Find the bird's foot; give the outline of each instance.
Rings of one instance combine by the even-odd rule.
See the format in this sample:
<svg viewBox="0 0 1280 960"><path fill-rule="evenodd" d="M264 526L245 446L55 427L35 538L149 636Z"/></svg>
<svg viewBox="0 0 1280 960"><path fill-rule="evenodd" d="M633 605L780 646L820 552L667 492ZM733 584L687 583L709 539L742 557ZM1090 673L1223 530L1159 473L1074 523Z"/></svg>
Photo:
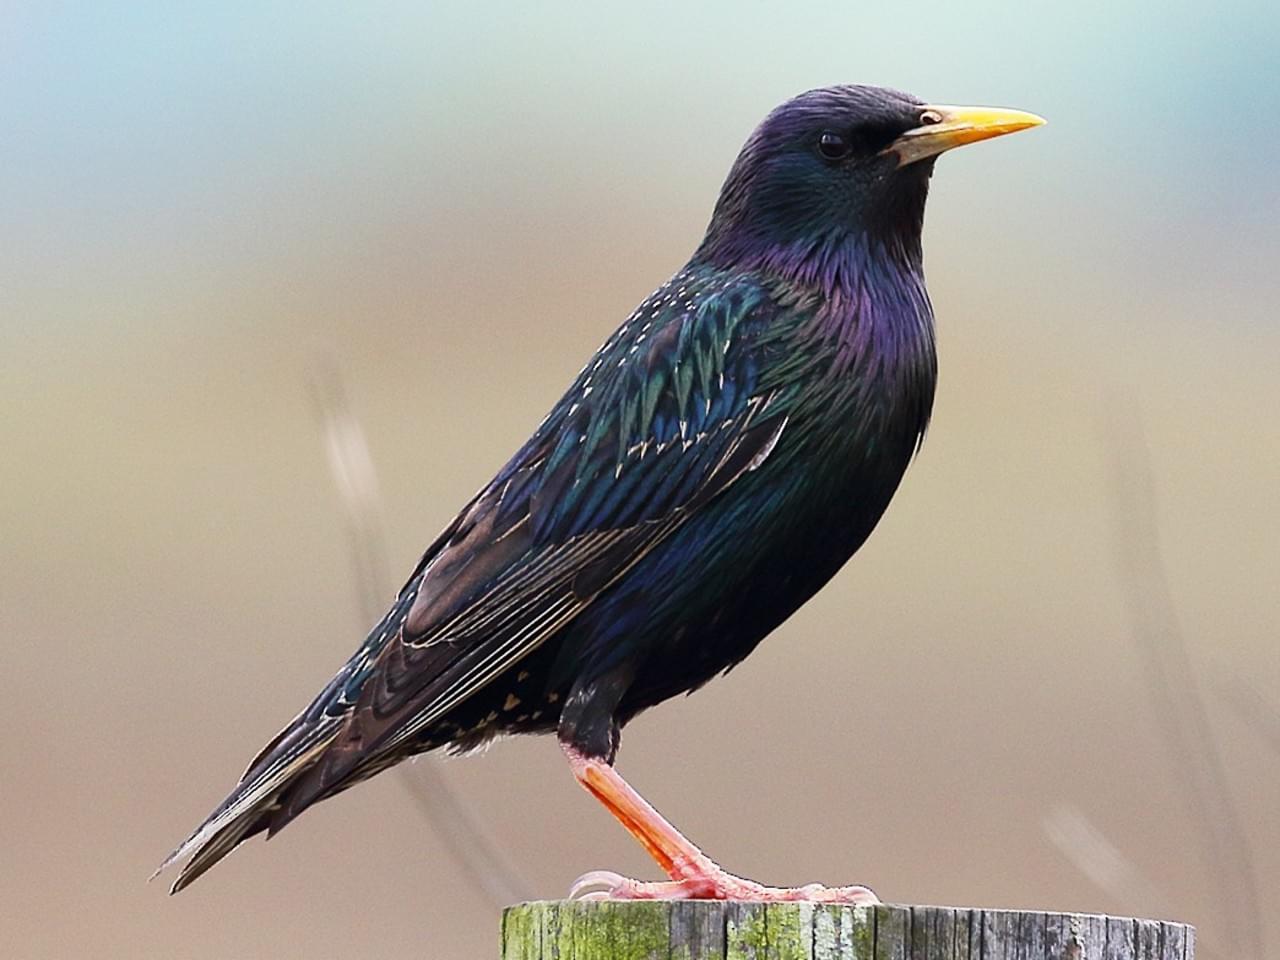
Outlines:
<svg viewBox="0 0 1280 960"><path fill-rule="evenodd" d="M583 900L719 900L769 902L810 902L870 905L880 903L874 892L863 886L826 887L817 883L792 888L772 887L730 874L713 864L683 869L687 875L679 879L662 882L645 882L625 877L610 871L593 871L582 876L571 886L570 899Z"/></svg>
<svg viewBox="0 0 1280 960"><path fill-rule="evenodd" d="M625 900L658 899L664 900L691 899L778 902L816 902L864 905L880 902L872 891L864 886L826 887L816 883L794 888L771 887L727 873L670 824L630 786L610 764L584 754L567 743L563 747L578 781L596 796L653 857L670 879L663 882L642 882L607 871L593 871L578 879L570 890L570 899Z"/></svg>

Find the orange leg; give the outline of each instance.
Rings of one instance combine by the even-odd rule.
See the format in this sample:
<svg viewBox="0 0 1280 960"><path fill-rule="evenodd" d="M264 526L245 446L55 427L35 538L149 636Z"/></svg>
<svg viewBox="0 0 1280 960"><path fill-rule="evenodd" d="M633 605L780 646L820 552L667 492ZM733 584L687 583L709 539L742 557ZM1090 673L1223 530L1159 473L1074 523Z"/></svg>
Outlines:
<svg viewBox="0 0 1280 960"><path fill-rule="evenodd" d="M608 871L593 871L575 881L570 896L585 899L710 899L764 901L799 901L871 904L879 902L874 893L864 886L826 887L816 883L796 888L771 887L728 874L695 846L638 794L608 763L585 756L572 747L561 744L577 780L632 834L670 878L669 882L650 883L630 879Z"/></svg>

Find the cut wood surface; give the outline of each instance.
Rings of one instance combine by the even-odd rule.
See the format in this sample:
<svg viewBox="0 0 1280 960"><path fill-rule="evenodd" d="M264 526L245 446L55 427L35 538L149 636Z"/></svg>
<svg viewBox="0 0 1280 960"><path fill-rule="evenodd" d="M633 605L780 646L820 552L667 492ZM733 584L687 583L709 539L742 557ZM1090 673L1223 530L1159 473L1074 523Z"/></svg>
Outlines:
<svg viewBox="0 0 1280 960"><path fill-rule="evenodd" d="M502 960L1194 960L1194 928L1182 923L1081 914L897 905L862 907L817 904L702 901L575 902L550 901L525 903L505 909L502 924Z"/></svg>

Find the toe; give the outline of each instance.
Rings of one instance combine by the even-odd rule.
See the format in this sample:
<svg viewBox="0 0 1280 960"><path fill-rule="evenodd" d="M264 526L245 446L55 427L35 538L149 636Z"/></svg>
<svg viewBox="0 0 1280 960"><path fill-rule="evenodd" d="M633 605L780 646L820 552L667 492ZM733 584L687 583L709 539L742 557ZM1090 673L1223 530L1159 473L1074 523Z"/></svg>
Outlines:
<svg viewBox="0 0 1280 960"><path fill-rule="evenodd" d="M857 905L875 905L880 903L878 896L870 889L864 886L847 886L830 889L829 893L834 895L831 899L835 902Z"/></svg>

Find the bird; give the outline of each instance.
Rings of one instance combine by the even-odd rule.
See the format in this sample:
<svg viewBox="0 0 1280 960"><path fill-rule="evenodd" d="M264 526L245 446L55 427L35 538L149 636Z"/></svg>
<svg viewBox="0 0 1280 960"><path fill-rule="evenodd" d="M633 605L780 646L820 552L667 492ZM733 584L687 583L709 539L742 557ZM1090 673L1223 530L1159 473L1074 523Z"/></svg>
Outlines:
<svg viewBox="0 0 1280 960"><path fill-rule="evenodd" d="M414 755L441 749L465 754L504 734L555 734L574 776L651 855L668 879L646 882L598 869L579 877L570 894L582 898L786 900L872 903L876 895L864 885L774 887L728 873L650 806L615 768L622 727L642 711L701 686L735 665L834 576L874 530L922 442L932 411L937 373L933 312L923 277L922 231L926 198L936 158L947 149L1040 125L1043 118L1012 109L937 105L882 86L842 85L809 90L775 107L749 136L726 177L704 236L686 265L640 304L590 359L529 439L427 547L385 615L317 697L257 753L233 790L159 869L186 858L170 892L182 890L246 839L264 832L271 837L310 807Z"/></svg>

